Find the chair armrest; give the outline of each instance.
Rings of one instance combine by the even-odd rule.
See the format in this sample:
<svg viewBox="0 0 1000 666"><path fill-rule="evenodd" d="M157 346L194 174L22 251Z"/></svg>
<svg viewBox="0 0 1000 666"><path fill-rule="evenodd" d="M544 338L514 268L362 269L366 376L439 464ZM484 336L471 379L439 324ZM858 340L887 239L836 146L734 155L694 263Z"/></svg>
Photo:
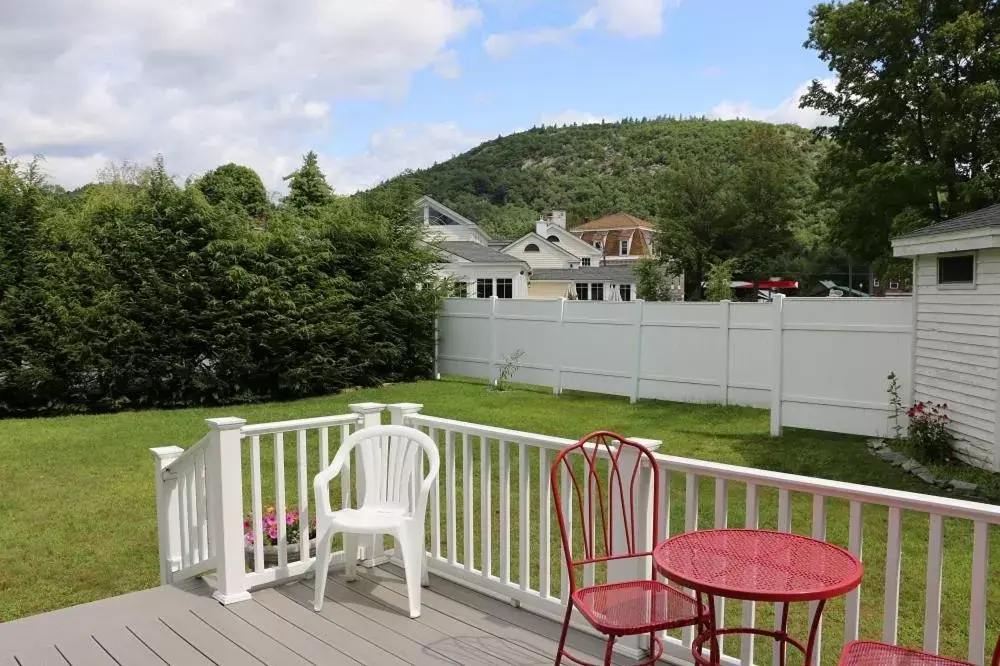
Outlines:
<svg viewBox="0 0 1000 666"><path fill-rule="evenodd" d="M349 452L342 453L343 449L340 449L329 466L315 475L313 483L315 499L315 505L318 517L321 511L328 512L332 510L330 505L329 490L329 483L342 472L345 468L349 469Z"/></svg>

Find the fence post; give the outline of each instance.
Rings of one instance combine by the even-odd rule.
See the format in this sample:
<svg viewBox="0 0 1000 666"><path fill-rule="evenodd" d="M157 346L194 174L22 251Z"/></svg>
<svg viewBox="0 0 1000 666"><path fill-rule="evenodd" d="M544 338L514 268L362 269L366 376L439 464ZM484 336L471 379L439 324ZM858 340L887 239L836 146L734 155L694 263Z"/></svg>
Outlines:
<svg viewBox="0 0 1000 666"><path fill-rule="evenodd" d="M773 314L772 328L773 350L773 373L771 391L770 434L775 437L782 436L782 411L783 343L783 301L785 297L783 294L775 294L772 302Z"/></svg>
<svg viewBox="0 0 1000 666"><path fill-rule="evenodd" d="M563 357L562 351L564 346L563 334L566 298L562 297L559 302L559 309L556 340L557 340L557 349L555 354L553 392L556 395L560 395L562 389L561 368Z"/></svg>
<svg viewBox="0 0 1000 666"><path fill-rule="evenodd" d="M489 336L489 363L488 370L489 382L492 386L496 384L496 378L495 369L497 357L496 327L495 320L497 301L497 296L494 294L490 299L489 326L490 331Z"/></svg>
<svg viewBox="0 0 1000 666"><path fill-rule="evenodd" d="M366 428L381 425L381 417L386 405L381 403L368 402L349 404L349 410L359 416L358 429ZM370 546L359 541L359 552L356 556L364 567L374 567L385 562L383 540L373 536ZM359 500L364 497L365 480L362 466L356 462L361 459L355 457L356 481L355 496ZM345 558L349 556L346 552Z"/></svg>
<svg viewBox="0 0 1000 666"><path fill-rule="evenodd" d="M729 299L720 301L722 312L720 327L721 339L721 379L720 377L721 405L729 405L728 395L729 381L730 351L730 333L731 310L730 305L731 303Z"/></svg>
<svg viewBox="0 0 1000 666"><path fill-rule="evenodd" d="M630 398L630 402L634 404L638 401L639 397L642 360L642 334L644 310L644 299L637 299L636 313L633 325L634 329L635 349L635 360L633 376L633 384Z"/></svg>
<svg viewBox="0 0 1000 666"><path fill-rule="evenodd" d="M243 473L241 457L242 436L241 429L246 422L243 418L225 417L205 420L210 429L206 462L207 487L214 488L213 501L209 507L209 527L215 538L217 565L217 588L212 596L225 605L251 599L246 587L243 521Z"/></svg>
<svg viewBox="0 0 1000 666"><path fill-rule="evenodd" d="M176 446L170 446L149 449L154 458L156 504L158 531L161 585L166 585L172 582L172 573L181 567L180 544L180 523L177 475L167 468L183 454L183 449Z"/></svg>
<svg viewBox="0 0 1000 666"><path fill-rule="evenodd" d="M619 465L626 483L630 482L626 477L630 477L633 470L639 465L634 487L636 550L641 551L650 551L654 548L653 539L653 471L645 460L640 460L639 455L633 448L624 449L619 458ZM608 583L640 579L648 579L653 564L647 557L608 561L607 576ZM636 659L643 657L648 649L648 635L619 638L615 648L621 653L631 658ZM612 527L612 544L623 544L627 542L627 528L624 520L614 520ZM662 441L641 438L629 437L628 439L641 445L654 452L662 445ZM662 506L664 498L659 498Z"/></svg>
<svg viewBox="0 0 1000 666"><path fill-rule="evenodd" d="M435 317L434 322L434 345L433 368L433 379L440 380L441 377L439 369L439 321L440 321L439 317Z"/></svg>

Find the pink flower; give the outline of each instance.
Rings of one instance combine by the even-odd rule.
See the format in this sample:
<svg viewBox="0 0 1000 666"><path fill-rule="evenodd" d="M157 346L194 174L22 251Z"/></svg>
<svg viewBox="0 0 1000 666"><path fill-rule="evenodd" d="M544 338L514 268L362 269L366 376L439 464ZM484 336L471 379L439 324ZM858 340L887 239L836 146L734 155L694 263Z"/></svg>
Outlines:
<svg viewBox="0 0 1000 666"><path fill-rule="evenodd" d="M271 526L269 530L268 531L268 536L273 540L277 540L278 536L278 531L277 526Z"/></svg>

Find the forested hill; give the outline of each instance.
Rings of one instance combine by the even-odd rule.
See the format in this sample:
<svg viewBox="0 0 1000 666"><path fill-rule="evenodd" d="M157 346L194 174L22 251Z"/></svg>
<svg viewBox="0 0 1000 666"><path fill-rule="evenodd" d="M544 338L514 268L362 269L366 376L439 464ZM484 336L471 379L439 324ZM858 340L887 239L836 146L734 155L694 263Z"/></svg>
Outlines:
<svg viewBox="0 0 1000 666"><path fill-rule="evenodd" d="M613 212L624 211L648 218L656 218L660 199L657 175L667 168L734 158L745 138L758 123L751 121L716 121L700 119L661 119L575 126L539 128L485 142L474 149L425 170L406 173L389 182L411 180L422 191L476 221L497 237L512 237L529 228L541 213L554 209L567 209L570 226ZM782 125L793 150L801 151L806 158L800 191L810 192L820 149L807 129Z"/></svg>

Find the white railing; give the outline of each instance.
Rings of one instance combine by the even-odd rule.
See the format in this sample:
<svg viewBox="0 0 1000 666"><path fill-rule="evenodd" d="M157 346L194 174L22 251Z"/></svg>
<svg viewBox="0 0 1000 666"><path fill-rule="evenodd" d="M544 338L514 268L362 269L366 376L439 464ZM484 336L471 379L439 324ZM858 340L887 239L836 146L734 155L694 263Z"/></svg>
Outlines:
<svg viewBox="0 0 1000 666"><path fill-rule="evenodd" d="M860 636L947 652L981 665L998 618L987 624L987 599L999 593L989 587L990 527L1000 524L1000 507L965 501L695 460L654 453L660 474L660 539L675 533L711 527L762 527L807 534L842 545L862 557L866 570L863 586L827 607L823 640L817 649L825 664L845 642ZM210 436L184 453L175 447L156 450L161 559L165 582L217 569L216 597L226 603L248 598L251 589L306 573L315 561L307 548L291 556L286 534L280 531L276 564L266 564L258 527L251 556L244 553L243 519L248 514L257 526L267 501L281 509L293 497L309 523L316 511L310 504L312 476L332 458L331 450L352 428L380 423L383 404L351 405L352 414L250 426L238 419L212 419ZM559 529L551 498L549 472L555 453L575 440L422 415L418 404L389 405L391 422L420 428L438 442L442 450L440 474L428 501L428 552L431 570L443 577L501 598L525 609L561 621L568 598L568 574L559 545ZM768 641L729 636L722 645L728 665L779 663ZM732 602L717 607L721 626L766 626L775 621L774 605ZM583 570L582 584L643 576L647 562ZM666 655L679 662L689 661L692 630L666 634ZM392 557L376 542L358 556L372 566ZM363 480L355 478L332 496L348 507ZM638 638L618 644L625 654L636 656L644 645ZM812 606L790 620L793 632L809 622ZM566 518L571 515L572 494L565 487ZM661 442L640 440L655 451Z"/></svg>
<svg viewBox="0 0 1000 666"><path fill-rule="evenodd" d="M356 427L379 424L385 405L372 403L350 405L350 414L251 425L238 418L208 419L210 433L188 451L175 447L152 449L156 461L157 499L161 562L161 581L165 584L215 571L216 598L226 604L250 598L249 590L301 575L314 566L314 548L302 537L315 523L312 489L312 477L330 463L332 446L337 447ZM276 546L265 546L263 519L269 506L275 507ZM300 539L289 542L286 518L290 509L299 511ZM349 472L333 500L350 507L353 490ZM365 558L376 561L383 557L380 543L369 546ZM336 552L334 562L343 562L344 552ZM248 524L253 538L245 535Z"/></svg>

